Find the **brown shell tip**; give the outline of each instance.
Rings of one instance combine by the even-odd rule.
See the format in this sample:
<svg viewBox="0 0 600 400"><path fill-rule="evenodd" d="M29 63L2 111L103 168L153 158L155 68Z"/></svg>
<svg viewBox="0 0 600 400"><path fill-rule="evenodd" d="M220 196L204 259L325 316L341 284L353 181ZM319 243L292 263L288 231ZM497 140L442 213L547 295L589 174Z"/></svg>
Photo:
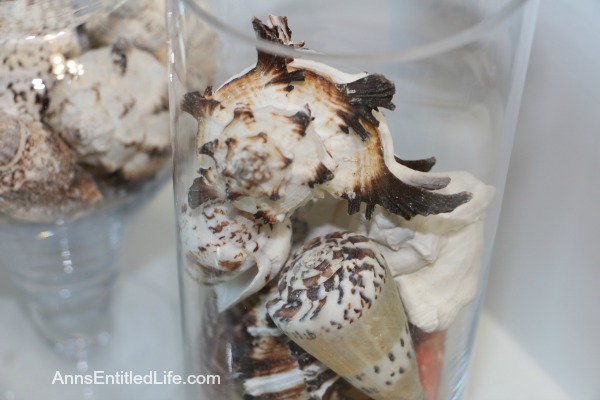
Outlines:
<svg viewBox="0 0 600 400"><path fill-rule="evenodd" d="M221 198L221 194L215 189L214 182L211 182L209 178L207 169L201 169L200 172L201 176L195 179L188 191L188 204L193 210L208 201L215 200Z"/></svg>
<svg viewBox="0 0 600 400"><path fill-rule="evenodd" d="M292 33L285 16L278 16L270 15L268 20L269 24L266 24L256 17L253 18L252 23L257 38L295 48L299 48L304 46L303 42L297 43L293 43L291 39ZM268 69L273 68L276 70L284 70L287 64L293 60L291 57L285 57L269 53L263 50L257 48L258 57L257 68Z"/></svg>
<svg viewBox="0 0 600 400"><path fill-rule="evenodd" d="M468 192L462 192L454 194L442 194L429 191L425 188L410 185L401 181L387 170L383 175L373 180L370 185L363 187L356 187L353 193L346 193L341 196L348 201L348 214L352 215L360 211L360 206L362 202L366 203L366 218L370 219L376 205L380 205L389 211L404 218L409 219L417 215L430 215L450 212L459 206L471 200L472 194Z"/></svg>
<svg viewBox="0 0 600 400"><path fill-rule="evenodd" d="M199 119L211 113L216 107L220 105L220 102L216 100L208 98L212 93L210 85L205 91L204 95L197 91L189 92L185 94L181 104L181 109L194 117L194 118Z"/></svg>
<svg viewBox="0 0 600 400"><path fill-rule="evenodd" d="M437 161L435 157L431 157L426 159L412 160L405 160L398 158L400 157L395 156L395 161L400 164L414 170L422 172L429 172L433 167Z"/></svg>
<svg viewBox="0 0 600 400"><path fill-rule="evenodd" d="M390 110L394 110L396 106L392 103L392 99L395 93L395 84L380 74L371 74L352 82L344 84L335 84L336 88L344 95L349 108L339 112L340 117L346 122L347 128L341 127L344 132L348 132L347 127L351 128L360 136L363 141L368 139L371 135L367 130L363 124L367 124L373 127L379 127L379 122L372 112L380 107L386 108Z"/></svg>

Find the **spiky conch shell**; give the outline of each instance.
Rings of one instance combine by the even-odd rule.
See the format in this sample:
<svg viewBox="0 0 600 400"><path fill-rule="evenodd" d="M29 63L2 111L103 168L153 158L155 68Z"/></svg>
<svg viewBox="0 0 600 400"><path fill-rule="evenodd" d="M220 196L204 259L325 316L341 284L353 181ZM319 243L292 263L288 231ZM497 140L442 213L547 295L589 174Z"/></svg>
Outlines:
<svg viewBox="0 0 600 400"><path fill-rule="evenodd" d="M364 237L347 232L336 232L310 241L290 259L282 271L278 285L278 296L267 304L268 311L275 324L303 349L344 378L354 386L376 400L396 399L401 400L424 399L405 313L394 281L377 247Z"/></svg>
<svg viewBox="0 0 600 400"><path fill-rule="evenodd" d="M278 167L280 171L276 179L247 184L237 176L225 177L230 199L239 208L256 215L270 222L281 221L289 216L312 196L320 196L325 190L337 198L347 200L349 214L358 212L362 202L367 204L366 211L367 219L371 216L376 204L406 218L450 211L470 200L470 193L439 194L432 191L445 187L450 181L444 174L433 174L411 168L415 163L409 165L394 157L392 139L380 107L395 109L391 101L395 91L393 83L381 75L373 74L349 75L320 63L309 61L297 61L259 51L257 65L225 83L213 93L210 87L204 93L192 92L185 95L181 107L199 121L197 138L201 165L223 171L229 170L226 143L239 138L255 136L263 131L266 141L273 142L272 151L263 155L273 164L273 171ZM263 110L276 107L279 115L301 117L289 124L286 132L296 131L300 136L310 131L316 134L323 146L309 161L294 157L294 150L299 141L290 140L276 143L273 125L269 119L257 117ZM293 47L303 46L292 42L286 18L270 16L271 27L256 19L252 22L258 37ZM251 123L239 123L242 108ZM210 150L220 144L223 156L219 156ZM287 162L276 164L281 155L287 158ZM294 168L294 163L302 163L301 167ZM307 175L318 179L305 179Z"/></svg>
<svg viewBox="0 0 600 400"><path fill-rule="evenodd" d="M69 148L59 137L53 134L39 121L26 113L16 118L0 111L0 146L3 150L0 154L1 163L0 168L0 212L17 219L39 222L51 221L57 218L84 212L102 197L100 190L90 175L75 164Z"/></svg>

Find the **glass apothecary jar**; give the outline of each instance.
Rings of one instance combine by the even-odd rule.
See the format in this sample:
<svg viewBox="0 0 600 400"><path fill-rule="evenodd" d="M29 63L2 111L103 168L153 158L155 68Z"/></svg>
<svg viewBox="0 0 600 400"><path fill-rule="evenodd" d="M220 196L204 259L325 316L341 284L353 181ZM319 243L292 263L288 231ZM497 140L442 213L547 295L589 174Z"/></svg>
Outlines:
<svg viewBox="0 0 600 400"><path fill-rule="evenodd" d="M129 219L170 175L170 145L166 56L167 42L163 3L159 1L121 0L11 0L0 2L0 263L10 269L36 327L59 353L84 359L93 345L106 342L110 336L110 298L116 274L123 229Z"/></svg>
<svg viewBox="0 0 600 400"><path fill-rule="evenodd" d="M190 399L451 399L462 395L504 187L537 8L537 1L412 0L394 1L222 1L170 0L167 12L171 45L169 77L174 152L175 204L179 230L179 271L181 276L185 350L189 373L220 376L221 385L188 385Z"/></svg>

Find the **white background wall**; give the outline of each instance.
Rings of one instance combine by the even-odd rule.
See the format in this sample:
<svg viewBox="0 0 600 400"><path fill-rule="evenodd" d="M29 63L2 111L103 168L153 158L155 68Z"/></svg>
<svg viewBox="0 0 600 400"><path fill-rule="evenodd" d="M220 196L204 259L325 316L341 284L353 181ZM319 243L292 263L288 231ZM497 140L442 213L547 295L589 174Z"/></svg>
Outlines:
<svg viewBox="0 0 600 400"><path fill-rule="evenodd" d="M542 0L507 184L485 306L486 317L483 321L501 327L503 334L492 339L483 335L478 344L474 365L471 398L475 400L494 399L563 399L599 400L600 394L600 0ZM539 367L543 377L525 371L498 348L506 338L517 347L525 358ZM481 334L490 333L490 329L484 327Z"/></svg>

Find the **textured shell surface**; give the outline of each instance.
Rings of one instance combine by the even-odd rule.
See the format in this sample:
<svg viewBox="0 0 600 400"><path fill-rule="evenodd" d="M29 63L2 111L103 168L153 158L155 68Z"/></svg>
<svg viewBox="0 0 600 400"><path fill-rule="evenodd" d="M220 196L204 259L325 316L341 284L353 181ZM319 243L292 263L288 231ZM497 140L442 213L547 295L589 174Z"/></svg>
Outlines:
<svg viewBox="0 0 600 400"><path fill-rule="evenodd" d="M408 221L381 208L375 210L370 221L362 215L347 215L342 204L334 199L328 198L311 202L297 213L297 218L301 218L305 225L304 241L338 230L347 230L368 237L379 249L399 286L405 309L411 323L427 332L448 328L462 308L476 297L482 267L483 233L486 213L495 191L493 187L486 185L467 172L461 171L447 172L452 182L440 192L469 191L472 195L472 200L451 212L427 216L417 216Z"/></svg>
<svg viewBox="0 0 600 400"><path fill-rule="evenodd" d="M89 175L77 167L68 147L58 136L49 131L47 127L29 114L23 114L17 118L0 113L0 117L4 122L3 127L9 126L12 131L11 140L15 140L14 129L17 128L22 141L15 156L4 168L0 168L0 212L15 218L33 221L46 221L54 219L58 216L81 210L98 201L102 196L95 183ZM15 146L14 141L11 146Z"/></svg>
<svg viewBox="0 0 600 400"><path fill-rule="evenodd" d="M104 47L86 52L77 61L84 69L82 74L73 79L60 81L55 88L45 118L48 124L63 137L76 152L79 162L101 168L107 173L112 173L120 169L139 152L144 152L144 144L147 136L155 137L157 133L148 133L149 127L141 123L144 119L165 110L167 92L164 67L150 53L131 47L126 41L120 41L111 47ZM164 143L168 143L170 131L166 130L162 134L165 138ZM160 117L168 121L168 113L161 112Z"/></svg>
<svg viewBox="0 0 600 400"><path fill-rule="evenodd" d="M288 400L300 400L329 399L329 389L338 378L336 374L289 339L280 329L275 326L267 313L265 306L267 301L276 291L276 286L271 285L240 305L243 309L243 316L234 328L236 333L232 351L233 357L233 368L237 376L241 380L245 396L257 399Z"/></svg>
<svg viewBox="0 0 600 400"><path fill-rule="evenodd" d="M77 34L74 30L65 30L59 35L50 35L53 37L33 37L29 40L10 40L0 38L0 106L5 112L15 115L25 112L38 117L45 106L56 81L58 64L62 65L67 58L78 54L81 49Z"/></svg>
<svg viewBox="0 0 600 400"><path fill-rule="evenodd" d="M309 115L304 131L314 131L332 162L326 163L314 156L309 170L319 170L321 180L307 184L328 192L337 198L348 200L348 213L358 213L361 203L366 203L366 214L369 219L377 204L405 218L447 212L470 200L469 193L439 194L432 191L444 187L450 182L447 176L409 168L394 157L392 138L380 108L394 109L392 98L395 92L393 83L381 75L375 74L350 75L315 61L298 61L265 53L259 50L257 65L231 79L214 92L209 88L202 94L195 92L188 93L181 104L183 109L199 120L198 143L200 150L215 140L220 141L227 126L237 118L236 111L242 108L253 112L268 107L283 109L291 116L301 112ZM253 23L257 36L293 47L302 47L291 42L291 32L284 17L270 17L268 26L256 18ZM274 221L290 215L301 203L288 210L265 201L259 211L267 219ZM267 136L270 123L267 119L258 119L255 127L262 125ZM239 197L253 197L256 193L241 191L234 193ZM237 125L236 135L243 135L244 125ZM276 159L280 156L274 151L271 156ZM290 158L290 166L298 160ZM290 121L292 128L298 121Z"/></svg>
<svg viewBox="0 0 600 400"><path fill-rule="evenodd" d="M98 1L62 0L9 0L0 2L0 38L7 38L20 39L38 37L47 38L75 28L89 18L97 17L108 10L108 7L99 7ZM108 5L112 2L103 1Z"/></svg>
<svg viewBox="0 0 600 400"><path fill-rule="evenodd" d="M198 280L213 285L217 296L217 305L220 312L262 289L279 272L287 258L290 250L291 226L290 221L269 225L256 221L252 216L240 211L224 200L211 200L196 208L187 207L186 212L180 215L180 234L183 252L188 272Z"/></svg>
<svg viewBox="0 0 600 400"><path fill-rule="evenodd" d="M417 226L414 238L405 242L398 251L382 251L394 271L396 280L411 323L427 332L446 329L452 324L459 312L477 296L483 263L485 217L487 209L494 196L494 188L484 184L466 172L453 172L448 190L453 190L453 185L473 193L473 199L467 204L451 213L431 216L428 221ZM412 273L404 273L401 267L412 263L426 265Z"/></svg>
<svg viewBox="0 0 600 400"><path fill-rule="evenodd" d="M406 317L398 292L388 268L377 247L365 237L348 232L336 232L312 240L293 256L282 270L278 285L278 296L268 303L268 311L276 325L301 347L356 387L375 399L421 399L423 395Z"/></svg>
<svg viewBox="0 0 600 400"><path fill-rule="evenodd" d="M0 110L0 176L5 171L10 169L15 164L19 161L24 151L25 144L27 139L30 134L25 125L19 122L18 119L8 115L3 111ZM2 191L0 188L0 194Z"/></svg>
<svg viewBox="0 0 600 400"><path fill-rule="evenodd" d="M310 125L310 110L306 109L291 113L287 111L272 107L253 109L242 107L235 110L233 120L227 124L218 138L203 145L199 152L210 156L214 160L216 169L224 178L230 197L238 208L251 213L260 215L265 210L271 210L265 217L266 221L282 221L294 210L313 197L318 196L318 184L327 179L330 170L335 168L335 163Z"/></svg>
<svg viewBox="0 0 600 400"><path fill-rule="evenodd" d="M165 2L161 0L128 0L111 13L103 17L90 19L85 25L85 30L89 37L92 44L96 46L103 46L110 45L125 36L134 46L151 52L155 52L166 45Z"/></svg>

